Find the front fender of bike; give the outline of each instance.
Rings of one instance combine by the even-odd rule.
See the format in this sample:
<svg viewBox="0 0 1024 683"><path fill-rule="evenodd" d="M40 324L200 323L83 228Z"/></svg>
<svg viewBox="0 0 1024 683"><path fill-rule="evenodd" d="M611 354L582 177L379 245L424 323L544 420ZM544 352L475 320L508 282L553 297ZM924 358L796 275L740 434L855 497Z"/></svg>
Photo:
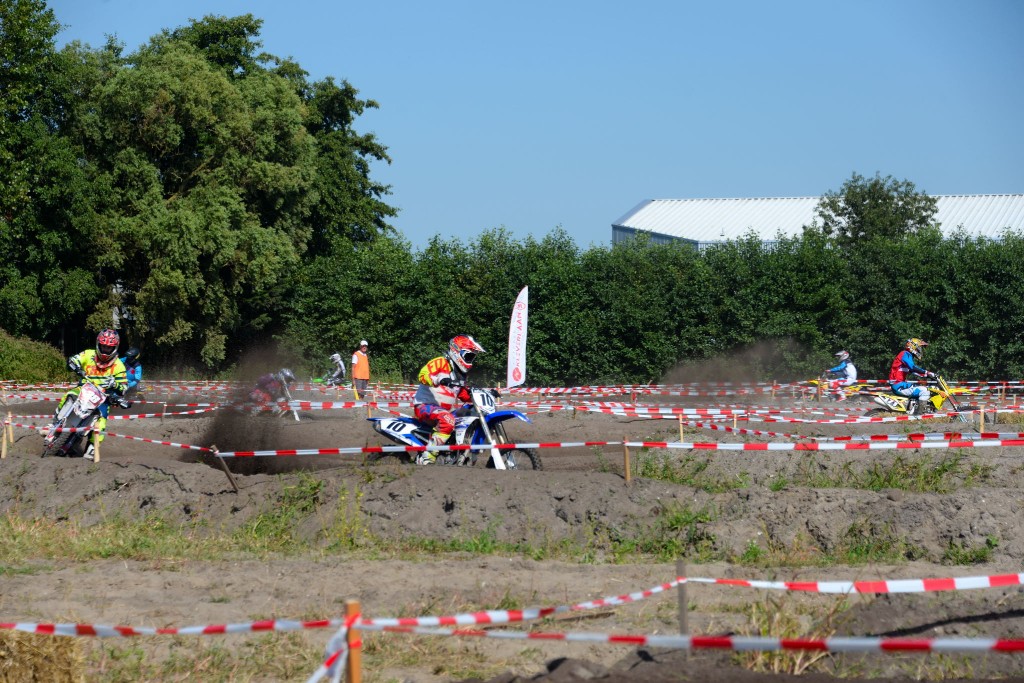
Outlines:
<svg viewBox="0 0 1024 683"><path fill-rule="evenodd" d="M488 427L494 424L498 424L507 420L515 418L531 424L532 422L529 417L518 411L506 410L504 411L497 411L487 416L487 421Z"/></svg>

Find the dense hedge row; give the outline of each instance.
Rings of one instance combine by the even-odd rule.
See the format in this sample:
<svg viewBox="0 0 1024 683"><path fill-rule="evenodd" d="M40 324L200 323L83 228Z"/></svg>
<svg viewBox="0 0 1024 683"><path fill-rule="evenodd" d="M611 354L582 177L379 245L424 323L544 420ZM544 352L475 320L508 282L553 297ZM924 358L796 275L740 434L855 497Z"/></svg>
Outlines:
<svg viewBox="0 0 1024 683"><path fill-rule="evenodd" d="M662 379L674 366L757 347L767 351L748 379L790 379L815 376L841 347L851 351L864 377L883 377L902 340L915 335L931 342L925 364L953 377L996 379L1024 377L1024 346L1018 337L1024 315L1024 288L1019 275L1024 256L1024 236L1009 233L999 242L960 235L945 240L935 228L898 239L866 239L844 248L814 230L766 248L755 236L698 253L686 245L653 245L643 241L580 250L564 232L556 230L542 240L513 240L502 230L489 231L470 243L436 240L417 253L400 241L385 239L358 248L340 245L330 254L311 261L298 278L284 339L306 358L324 358L336 349L346 352L361 337L371 338L378 368L396 370L409 379L452 333L472 333L490 351L477 365L492 379L503 378L510 309L521 286L531 287L527 365L529 384L644 382Z"/></svg>

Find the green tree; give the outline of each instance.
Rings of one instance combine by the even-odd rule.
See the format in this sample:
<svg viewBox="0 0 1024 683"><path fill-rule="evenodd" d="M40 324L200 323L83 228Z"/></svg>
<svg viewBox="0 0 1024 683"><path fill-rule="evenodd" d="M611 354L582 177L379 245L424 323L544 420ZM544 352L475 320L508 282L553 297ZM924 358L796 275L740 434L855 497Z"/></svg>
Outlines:
<svg viewBox="0 0 1024 683"><path fill-rule="evenodd" d="M305 223L311 201L315 146L302 124L302 104L289 81L258 69L242 78L232 77L186 42L159 37L128 59L129 65L101 85L95 94L96 109L95 129L84 133L88 160L100 183L112 189L108 201L99 208L96 264L109 273L108 306L122 308L138 326L136 330L165 352L177 347L190 349L210 368L225 360L229 344L265 332L285 299L289 273L297 266L310 232Z"/></svg>
<svg viewBox="0 0 1024 683"><path fill-rule="evenodd" d="M258 38L263 21L249 14L233 17L208 15L199 21L193 21L186 26L177 28L172 31L164 30L161 35L172 42L184 42L190 44L200 52L208 63L222 70L226 76L242 78L264 68L266 62L274 60L273 56L259 51L263 44Z"/></svg>
<svg viewBox="0 0 1024 683"><path fill-rule="evenodd" d="M93 245L87 226L92 214L91 204L103 191L93 186L81 162L81 149L64 134L82 100L76 83L96 66L77 64L71 51L56 52L52 43L59 26L43 2L19 0L0 4L0 214L0 312L0 325L14 333L49 339L65 347L76 347L77 333L101 292L86 257Z"/></svg>
<svg viewBox="0 0 1024 683"><path fill-rule="evenodd" d="M312 205L309 220L313 234L310 243L310 254L321 254L328 250L333 239L337 237L353 242L367 242L379 236L396 234L386 219L396 216L398 211L384 202L384 197L390 193L390 187L372 180L371 161L391 162L386 149L373 134L359 134L354 129L355 119L365 111L379 106L374 100L359 100L357 90L345 80L339 87L331 77L302 89L307 107L306 127L315 138L318 148L314 188L317 201Z"/></svg>
<svg viewBox="0 0 1024 683"><path fill-rule="evenodd" d="M416 295L412 256L408 242L398 238L382 237L369 243L347 243L339 238L334 241L330 252L308 260L296 273L292 300L285 317L285 329L282 335L288 347L326 370L326 360L331 353L339 352L346 360L362 338L370 340L375 375L386 369L396 369L408 377L417 371L426 358L420 359L413 352L422 322L431 316L419 306Z"/></svg>
<svg viewBox="0 0 1024 683"><path fill-rule="evenodd" d="M175 356L216 368L249 344L281 331L297 271L304 259L329 251L335 239L369 239L388 230L383 218L395 212L381 200L388 189L370 180L368 158L386 159L385 148L371 136L358 136L352 125L365 106L352 87L338 88L331 79L310 86L298 64L261 52L258 34L262 21L247 15L231 18L210 16L173 31L164 31L139 50L117 61L85 49L78 49L80 105L66 130L82 148L81 162L96 190L94 206L77 221L85 243L91 245L96 286L89 322L94 325L118 310L134 341L149 342L149 358Z"/></svg>
<svg viewBox="0 0 1024 683"><path fill-rule="evenodd" d="M6 0L0 4L0 220L10 221L20 208L30 201L30 193L35 176L31 158L27 153L30 142L31 123L43 117L47 110L47 79L52 69L51 65L54 51L53 40L60 27L56 21L52 10L47 9L44 0Z"/></svg>
<svg viewBox="0 0 1024 683"><path fill-rule="evenodd" d="M891 239L898 239L932 225L937 208L935 199L917 191L913 183L907 180L897 181L890 176L883 178L877 173L874 178L867 179L855 172L839 191L828 191L822 196L816 209L817 216L821 221L821 229L826 236L836 238L840 244L847 244L867 238L880 237Z"/></svg>

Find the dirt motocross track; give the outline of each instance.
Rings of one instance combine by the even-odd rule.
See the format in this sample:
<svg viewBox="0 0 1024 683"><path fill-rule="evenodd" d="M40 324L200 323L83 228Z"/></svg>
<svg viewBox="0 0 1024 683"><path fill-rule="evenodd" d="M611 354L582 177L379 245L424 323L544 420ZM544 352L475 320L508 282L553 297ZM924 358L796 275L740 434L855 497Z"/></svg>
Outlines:
<svg viewBox="0 0 1024 683"><path fill-rule="evenodd" d="M640 477L624 483L622 446L541 449L544 471L499 472L483 468L419 467L357 455L253 458L231 462L240 489L237 493L209 457L174 447L107 437L100 462L40 457L41 437L17 427L12 452L0 464L0 508L25 518L68 519L87 525L121 514L135 519L153 513L181 524L201 520L210 528L231 533L280 503L284 490L311 476L324 482L317 511L299 524L296 532L325 549L335 532L324 511L347 510L362 532L383 539L465 540L479 538L537 548L576 547L588 549L578 563L493 554L412 559L349 559L327 551L262 560L159 562L97 560L80 563L49 562L37 572L4 574L0 587L0 621L180 626L245 622L257 619L314 619L340 616L345 598L360 598L364 615L374 617L440 615L475 609L564 605L648 589L675 577L674 563L612 563L610 540L685 535L715 561L688 561L689 576L781 580L878 580L1020 573L1024 554L1021 448L823 451L658 450L714 485L683 485ZM566 681L783 680L788 674L754 674L741 667L735 653L705 650L692 653L640 650L621 645L450 638L452 649L516 663L492 680ZM852 596L830 635L883 637L1024 637L1024 596L1018 586L998 589ZM155 440L245 450L386 445L365 420L365 408L301 411L301 419L241 418L222 413L111 421L108 430ZM765 593L746 588L692 584L687 588L689 629L694 635L755 634L745 610L757 603L795 614L805 626L838 603L835 595ZM851 678L1024 677L1024 654L933 655L913 654L835 655L824 659L819 669ZM533 424L511 423L507 432L516 442L679 441L678 422L563 410L532 414ZM679 633L675 594L670 592L628 605L541 625L542 631L653 634ZM889 468L896 459L956 459L948 494L803 484ZM741 428L830 436L950 431L964 426L939 420L927 423L839 424L738 422ZM814 560L849 546L859 538L904 544L913 559L891 565L868 564L812 566ZM693 407L730 402L795 409L793 397L763 395L722 399L639 396L638 401ZM391 663L384 670L366 670L367 680L456 681L451 673ZM806 560L800 568L729 563L755 547ZM788 442L786 438L735 434L687 427L687 442ZM944 564L951 548L990 550L979 564ZM51 415L53 402L20 402L8 407L14 415ZM680 509L709 513L681 529L670 522ZM157 637L135 643L157 657L163 651ZM867 405L851 401L836 405L861 415ZM137 404L129 413L160 411L152 405ZM320 630L307 636L325 644L330 634ZM632 448L634 462L654 454ZM295 398L321 400L325 397L308 391ZM414 639L418 636L391 634L368 637ZM197 400L184 395L167 399L172 403Z"/></svg>

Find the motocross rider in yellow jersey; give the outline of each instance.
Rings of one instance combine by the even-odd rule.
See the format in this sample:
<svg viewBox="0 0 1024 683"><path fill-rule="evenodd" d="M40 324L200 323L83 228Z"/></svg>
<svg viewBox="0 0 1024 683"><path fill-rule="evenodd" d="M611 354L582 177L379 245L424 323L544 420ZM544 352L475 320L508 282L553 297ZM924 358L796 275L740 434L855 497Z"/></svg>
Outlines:
<svg viewBox="0 0 1024 683"><path fill-rule="evenodd" d="M418 377L420 384L413 398L414 414L418 421L433 428L431 439L432 445L446 445L455 427L455 418L453 411L459 402L471 401L470 390L465 385L476 355L485 351L470 335L457 335L450 340L448 349L443 355L430 360L420 371ZM432 464L436 458L435 453L426 451L417 458L418 464Z"/></svg>
<svg viewBox="0 0 1024 683"><path fill-rule="evenodd" d="M110 392L112 400L122 407L129 406L122 397L128 386L126 368L117 355L120 340L117 332L111 329L106 329L97 334L96 349L88 349L68 358L67 368L79 375L79 385L69 390L60 403L54 418L54 425L58 421L61 410L69 400L75 401L84 382L88 381L105 390ZM95 424L98 441L103 441L109 407L105 401L99 408L100 415ZM92 458L93 446L90 444L84 455L87 460Z"/></svg>

